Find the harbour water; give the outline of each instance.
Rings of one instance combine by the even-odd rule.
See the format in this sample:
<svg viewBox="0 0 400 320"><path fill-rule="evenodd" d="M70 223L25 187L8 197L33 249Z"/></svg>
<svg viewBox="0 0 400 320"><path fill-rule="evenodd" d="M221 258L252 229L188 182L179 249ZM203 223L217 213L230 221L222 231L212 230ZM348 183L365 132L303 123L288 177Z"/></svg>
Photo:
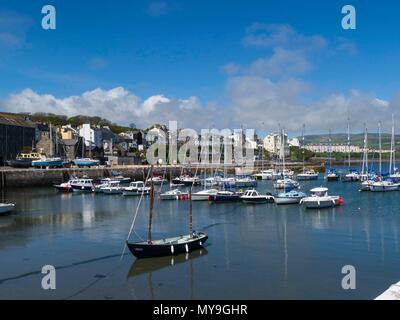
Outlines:
<svg viewBox="0 0 400 320"><path fill-rule="evenodd" d="M242 204L210 204L206 202L193 202L194 226L207 232L210 238L205 248L187 255L173 257L137 260L127 251L121 255L139 197L125 198L119 195L59 194L51 188L8 189L5 195L7 200L17 203L18 209L15 213L0 217L0 299L257 299L373 299L400 279L400 192L382 193L358 192L358 183L324 182L321 176L319 181L301 182L302 190L307 191L312 187L327 185L331 195L341 195L345 201L342 207L319 210L307 210L299 206L277 206L273 204L246 205ZM154 210L153 238L188 233L188 201L157 201ZM341 284L344 275L340 272L345 265L353 265L357 272L356 290L343 290ZM148 199L143 202L132 240L146 237ZM56 266L56 290L43 290L41 268L45 265ZM272 191L272 182L261 181L256 188L261 192Z"/></svg>

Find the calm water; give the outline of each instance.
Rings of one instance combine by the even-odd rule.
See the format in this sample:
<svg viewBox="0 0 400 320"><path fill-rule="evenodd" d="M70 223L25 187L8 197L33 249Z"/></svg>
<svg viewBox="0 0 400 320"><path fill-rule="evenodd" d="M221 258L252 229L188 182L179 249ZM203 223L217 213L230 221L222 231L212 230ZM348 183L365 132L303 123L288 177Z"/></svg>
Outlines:
<svg viewBox="0 0 400 320"><path fill-rule="evenodd" d="M129 252L120 258L138 198L107 195L93 195L59 194L50 188L8 190L6 198L17 203L18 211L11 215L0 217L0 299L24 298L79 299L298 299L372 299L400 279L400 193L359 193L357 184L336 182L328 184L331 194L339 194L345 199L345 205L334 209L306 210L298 206L225 204L211 205L206 202L194 203L194 224L197 229L204 229L210 236L205 249L186 255L137 261ZM156 201L154 221L154 238L187 233L188 201ZM49 291L41 290L41 267L48 264L57 267L57 290ZM355 266L357 271L357 289L352 291L341 290L341 267L349 264ZM148 199L143 204L136 226L137 235L146 236ZM303 192L326 183L322 180L302 183ZM272 182L260 182L257 190L272 191Z"/></svg>

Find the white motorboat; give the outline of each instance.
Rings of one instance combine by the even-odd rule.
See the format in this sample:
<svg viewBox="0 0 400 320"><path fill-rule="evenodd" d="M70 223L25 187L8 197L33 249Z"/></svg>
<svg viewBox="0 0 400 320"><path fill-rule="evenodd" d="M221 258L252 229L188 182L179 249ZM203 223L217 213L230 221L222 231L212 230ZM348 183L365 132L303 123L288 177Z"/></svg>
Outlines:
<svg viewBox="0 0 400 320"><path fill-rule="evenodd" d="M95 189L95 187L92 179L80 179L76 180L71 183L71 187L74 193L75 192L82 193L86 193L93 192Z"/></svg>
<svg viewBox="0 0 400 320"><path fill-rule="evenodd" d="M192 201L208 201L210 196L213 196L217 194L219 190L215 189L206 189L192 194Z"/></svg>
<svg viewBox="0 0 400 320"><path fill-rule="evenodd" d="M266 169L268 170L263 170L260 172L253 175L253 178L257 180L273 180L275 174L275 170L273 169Z"/></svg>
<svg viewBox="0 0 400 320"><path fill-rule="evenodd" d="M352 172L350 172L344 175L341 180L344 182L358 182L360 179L360 174L354 171Z"/></svg>
<svg viewBox="0 0 400 320"><path fill-rule="evenodd" d="M0 203L0 214L8 213L13 211L15 208L15 204L11 203Z"/></svg>
<svg viewBox="0 0 400 320"><path fill-rule="evenodd" d="M73 191L72 186L72 184L77 183L79 179L75 178L73 179L71 179L67 182L62 183L58 185L54 185L54 189L55 187L59 192L63 192L68 193Z"/></svg>
<svg viewBox="0 0 400 320"><path fill-rule="evenodd" d="M273 202L274 201L274 197L271 195L263 195L259 194L257 190L253 189L249 189L251 190L244 191L246 192L240 197L243 203L248 203L255 204L262 203Z"/></svg>
<svg viewBox="0 0 400 320"><path fill-rule="evenodd" d="M186 192L182 192L181 190L177 189L173 189L161 194L160 195L160 199L163 200L179 200L181 196L182 197L188 197L188 193Z"/></svg>
<svg viewBox="0 0 400 320"><path fill-rule="evenodd" d="M299 183L296 181L292 179L280 179L276 181L275 181L273 185L275 189L284 189L285 187L289 189L296 189L299 187Z"/></svg>
<svg viewBox="0 0 400 320"><path fill-rule="evenodd" d="M278 172L274 172L273 179L276 180L280 180L284 178L286 178L290 179L294 178L294 171L293 171L289 169L285 169L283 170Z"/></svg>
<svg viewBox="0 0 400 320"><path fill-rule="evenodd" d="M165 183L169 181L162 176L155 176L153 177L148 179L148 182L149 184L152 183L155 185L160 185Z"/></svg>
<svg viewBox="0 0 400 320"><path fill-rule="evenodd" d="M103 184L108 183L112 181L117 181L121 183L122 184L128 184L131 180L131 178L122 176L123 175L117 175L119 176L114 176L111 178L104 178L100 181L102 185Z"/></svg>
<svg viewBox="0 0 400 320"><path fill-rule="evenodd" d="M121 194L123 193L123 189L124 188L120 187L120 182L118 181L112 181L106 186L101 188L101 193L109 195L116 194Z"/></svg>
<svg viewBox="0 0 400 320"><path fill-rule="evenodd" d="M319 176L319 173L311 169L299 174L297 174L297 180L317 180Z"/></svg>
<svg viewBox="0 0 400 320"><path fill-rule="evenodd" d="M385 180L383 181L379 181L375 182L370 185L370 191L375 192L386 192L395 191L399 190L399 184L389 180Z"/></svg>
<svg viewBox="0 0 400 320"><path fill-rule="evenodd" d="M305 205L306 208L311 209L315 209L332 207L337 206L343 204L343 199L339 196L332 196L328 195L328 188L323 187L319 187L310 190L310 196L301 199L300 203Z"/></svg>
<svg viewBox="0 0 400 320"><path fill-rule="evenodd" d="M123 195L126 196L139 196L143 194L145 195L149 195L151 190L151 187L146 187L143 181L136 181L130 183L129 187L127 187L123 188Z"/></svg>
<svg viewBox="0 0 400 320"><path fill-rule="evenodd" d="M296 204L300 203L301 199L302 199L307 196L305 193L294 190L292 190L288 192L283 192L276 195L274 199L275 203L279 205L290 204Z"/></svg>
<svg viewBox="0 0 400 320"><path fill-rule="evenodd" d="M235 181L235 187L238 188L246 188L253 187L257 186L257 181L251 177L250 176L246 176L244 177L236 178Z"/></svg>

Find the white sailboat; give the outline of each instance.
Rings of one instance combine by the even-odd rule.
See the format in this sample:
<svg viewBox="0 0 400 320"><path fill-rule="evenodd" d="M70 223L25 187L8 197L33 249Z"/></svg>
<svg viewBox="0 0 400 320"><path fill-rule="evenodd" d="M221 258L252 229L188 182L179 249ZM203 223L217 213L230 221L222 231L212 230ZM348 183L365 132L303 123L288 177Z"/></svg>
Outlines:
<svg viewBox="0 0 400 320"><path fill-rule="evenodd" d="M348 158L348 168L349 172L342 177L342 181L345 182L355 182L359 181L360 177L358 172L354 170L351 169L351 153L350 134L350 122L348 117L347 132L347 138Z"/></svg>
<svg viewBox="0 0 400 320"><path fill-rule="evenodd" d="M383 180L382 177L382 155L381 157L382 152L381 131L381 124L379 121L379 181L373 182L370 186L370 191L375 192L386 192L395 191L399 190L399 184L392 182L394 181L388 180ZM392 154L393 146L391 146L391 161L392 159Z"/></svg>
<svg viewBox="0 0 400 320"><path fill-rule="evenodd" d="M293 190L299 187L298 182L291 179L283 178L285 179L277 180L274 184L274 188L282 188L285 190L274 197L275 203L280 204L298 204L302 198L304 198L307 194ZM281 153L283 168L283 173L285 170L285 157L284 142L281 145ZM284 132L282 129L282 137L284 136ZM281 140L283 141L283 137Z"/></svg>
<svg viewBox="0 0 400 320"><path fill-rule="evenodd" d="M298 174L297 175L297 180L317 180L319 175L319 173L311 169L310 170L306 170L305 165L305 151L304 147L305 145L305 141L304 132L305 126L303 123L302 138L301 148L302 152L303 170L303 172Z"/></svg>

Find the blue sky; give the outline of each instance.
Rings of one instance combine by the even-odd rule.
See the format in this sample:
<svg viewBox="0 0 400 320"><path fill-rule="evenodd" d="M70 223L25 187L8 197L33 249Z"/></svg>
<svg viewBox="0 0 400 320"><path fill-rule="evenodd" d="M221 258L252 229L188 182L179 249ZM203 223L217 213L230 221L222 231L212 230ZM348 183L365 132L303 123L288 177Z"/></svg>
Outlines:
<svg viewBox="0 0 400 320"><path fill-rule="evenodd" d="M328 127L339 128L349 111L356 127L360 127L369 111L381 114L385 121L398 106L400 87L399 65L400 57L400 4L393 1L188 1L175 0L139 1L16 1L0 0L0 110L36 112L43 104L43 110L72 114L78 112L103 115L121 123L131 121L144 125L153 120L161 121L174 116L186 125L193 123L194 114L199 115L198 124L203 126L236 126L244 121L248 127L274 127L279 122L294 131L301 127L297 116L317 112L302 120L313 131L324 131ZM46 31L41 28L41 7L46 4L55 5L57 12L57 30ZM357 9L357 30L343 30L341 26L341 7L349 2ZM337 122L331 119L324 124L315 119L326 119L329 109L339 114ZM123 117L124 108L134 108ZM286 120L287 114L294 114L292 119ZM250 114L240 118L241 112ZM114 99L111 104L104 102Z"/></svg>

